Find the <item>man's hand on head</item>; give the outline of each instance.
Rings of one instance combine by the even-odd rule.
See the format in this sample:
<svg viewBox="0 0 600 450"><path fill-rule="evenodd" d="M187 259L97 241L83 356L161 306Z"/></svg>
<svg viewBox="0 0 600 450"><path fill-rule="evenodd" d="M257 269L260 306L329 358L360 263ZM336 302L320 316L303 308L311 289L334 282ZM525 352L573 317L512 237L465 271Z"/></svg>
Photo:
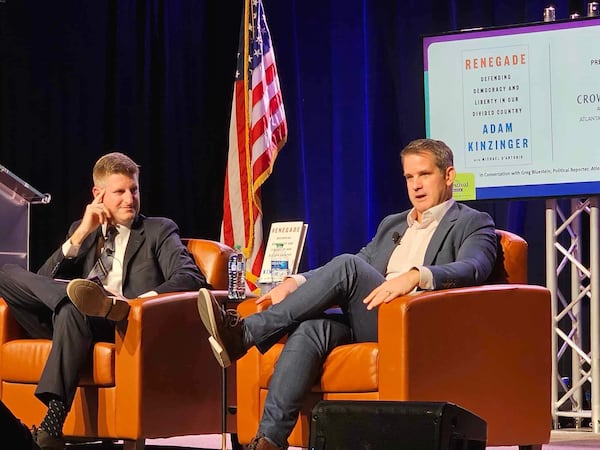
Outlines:
<svg viewBox="0 0 600 450"><path fill-rule="evenodd" d="M367 309L371 310L377 307L383 303L389 302L395 298L412 292L419 284L420 278L420 272L416 269L412 269L407 272L397 277L385 281L371 292L362 302L367 305Z"/></svg>
<svg viewBox="0 0 600 450"><path fill-rule="evenodd" d="M71 243L74 245L80 245L86 237L97 229L100 225L111 222L112 218L110 213L103 203L104 194L105 192L104 188L98 188L94 193L94 200L86 206L84 214L80 224L71 237Z"/></svg>

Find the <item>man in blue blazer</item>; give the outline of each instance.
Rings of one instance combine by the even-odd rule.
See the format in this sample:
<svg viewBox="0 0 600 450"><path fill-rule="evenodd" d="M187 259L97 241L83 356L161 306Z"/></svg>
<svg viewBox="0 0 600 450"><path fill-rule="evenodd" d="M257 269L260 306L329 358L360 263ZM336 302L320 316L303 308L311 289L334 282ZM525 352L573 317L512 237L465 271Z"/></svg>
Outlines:
<svg viewBox="0 0 600 450"><path fill-rule="evenodd" d="M452 198L452 188L455 175L452 152L442 141L420 139L410 143L401 151L401 159L412 209L386 217L381 223L374 238L355 255L339 255L318 269L290 277L266 295L258 299L257 304L269 299L274 303L269 309L240 320L230 311L224 311L208 290L200 289L198 301L199 314L210 335L209 339L218 362L224 367L240 357L253 345L264 353L285 334L287 339L271 380L258 432L248 448L262 450L287 448L287 439L295 424L302 401L320 374L322 364L331 350L337 346L354 342L377 341L377 306L416 289L432 290L481 284L491 275L496 257L496 239L494 223L489 215L455 202ZM326 315L325 310L338 304L343 312L341 316Z"/></svg>
<svg viewBox="0 0 600 450"><path fill-rule="evenodd" d="M67 414L70 409L78 383L80 370L88 360L93 343L97 341L114 342L115 323L126 319L129 307L126 299L177 291L196 290L207 285L204 275L199 270L181 241L178 228L170 219L140 215L139 166L125 154L114 152L103 156L96 163L93 170L93 200L86 207L83 218L70 227L66 241L49 258L37 273L29 272L19 266L7 264L0 269L0 295L4 298L16 320L32 338L52 339L52 347L37 387L35 395L48 406L48 411L40 425L34 432L34 440L41 449L63 450L65 446L62 429ZM98 283L85 279L96 266L109 229L113 229L109 264L105 262L98 276Z"/></svg>

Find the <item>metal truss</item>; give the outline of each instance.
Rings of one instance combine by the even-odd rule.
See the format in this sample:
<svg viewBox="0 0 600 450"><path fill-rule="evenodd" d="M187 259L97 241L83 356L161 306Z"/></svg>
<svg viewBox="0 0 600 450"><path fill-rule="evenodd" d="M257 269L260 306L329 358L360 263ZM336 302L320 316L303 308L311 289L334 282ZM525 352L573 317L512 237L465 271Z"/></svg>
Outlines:
<svg viewBox="0 0 600 450"><path fill-rule="evenodd" d="M562 425L560 418L568 418L569 426L576 428L590 427L594 433L600 433L600 294L599 197L594 197L584 200L571 199L570 211L564 212L556 199L546 201L546 264L547 286L551 292L553 322L552 356L552 416L555 429ZM589 242L585 242L582 233L582 222L589 218ZM589 244L589 252L585 251Z"/></svg>

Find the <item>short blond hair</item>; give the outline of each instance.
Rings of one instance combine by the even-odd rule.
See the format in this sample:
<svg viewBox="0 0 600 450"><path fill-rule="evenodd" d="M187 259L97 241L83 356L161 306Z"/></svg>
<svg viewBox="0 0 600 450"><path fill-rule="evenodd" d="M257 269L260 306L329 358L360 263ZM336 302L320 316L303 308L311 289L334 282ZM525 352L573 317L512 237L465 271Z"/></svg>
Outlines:
<svg viewBox="0 0 600 450"><path fill-rule="evenodd" d="M137 178L139 175L139 165L132 160L131 158L124 154L119 152L112 152L105 155L98 159L93 168L93 180L95 185L99 185L106 176L113 174L121 174Z"/></svg>

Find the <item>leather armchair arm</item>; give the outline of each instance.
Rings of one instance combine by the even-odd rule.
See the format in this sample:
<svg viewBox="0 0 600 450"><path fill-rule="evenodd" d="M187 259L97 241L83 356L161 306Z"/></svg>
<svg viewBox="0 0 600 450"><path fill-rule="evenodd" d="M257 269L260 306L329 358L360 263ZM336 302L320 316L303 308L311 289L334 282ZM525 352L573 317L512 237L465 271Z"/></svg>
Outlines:
<svg viewBox="0 0 600 450"><path fill-rule="evenodd" d="M501 436L490 430L489 441L500 446L499 438L511 444L511 434L520 435L522 427L549 430L548 424L551 419L551 313L550 292L544 287L525 285L490 285L419 293L398 298L380 307L379 318L380 379L379 380L380 399L431 401L449 401L464 406L485 419L493 417ZM527 423L516 423L515 417L527 415ZM543 435L535 442L546 442L549 436ZM499 407L498 402L506 403L513 408ZM506 415L506 410L512 410L514 414Z"/></svg>
<svg viewBox="0 0 600 450"><path fill-rule="evenodd" d="M153 297L135 299L130 302L131 309L126 323L118 324L115 332L116 419L116 426L120 436L139 437L131 435L134 430L150 430L158 436L163 428L174 434L178 434L177 423L181 423L181 433L185 434L190 423L205 423L208 431L216 429L219 422L218 413L206 418L207 408L197 406L205 403L209 394L219 390L222 369L215 363L208 341L208 335L201 323L197 309L197 291L163 294ZM176 411L177 418L171 414L165 411ZM145 423L139 424L142 416Z"/></svg>
<svg viewBox="0 0 600 450"><path fill-rule="evenodd" d="M248 298L239 304L237 308L238 313L243 317L246 317L257 312L262 311L269 308L272 304L270 300L268 300L258 305L255 303L256 298Z"/></svg>
<svg viewBox="0 0 600 450"><path fill-rule="evenodd" d="M0 350L2 345L9 341L17 339L24 339L28 337L22 328L16 321L4 299L0 296ZM2 354L4 353L0 351L0 367L3 367ZM2 381L3 374L0 371L0 381Z"/></svg>
<svg viewBox="0 0 600 450"><path fill-rule="evenodd" d="M24 339L28 337L22 328L16 321L4 299L0 296L0 345L11 340L18 339Z"/></svg>

